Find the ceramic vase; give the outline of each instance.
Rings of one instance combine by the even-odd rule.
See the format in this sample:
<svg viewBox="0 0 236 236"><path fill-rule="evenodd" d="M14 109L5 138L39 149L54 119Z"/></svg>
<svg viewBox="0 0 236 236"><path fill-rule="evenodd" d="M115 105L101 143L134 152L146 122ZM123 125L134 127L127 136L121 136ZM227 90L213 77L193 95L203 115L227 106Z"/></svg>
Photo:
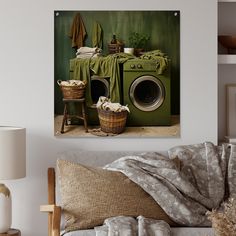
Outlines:
<svg viewBox="0 0 236 236"><path fill-rule="evenodd" d="M11 217L12 207L11 195L9 190L4 184L0 184L0 233L4 233L8 231L10 229L11 225L12 215Z"/></svg>
<svg viewBox="0 0 236 236"><path fill-rule="evenodd" d="M124 53L128 53L129 54L134 55L134 48L124 48Z"/></svg>

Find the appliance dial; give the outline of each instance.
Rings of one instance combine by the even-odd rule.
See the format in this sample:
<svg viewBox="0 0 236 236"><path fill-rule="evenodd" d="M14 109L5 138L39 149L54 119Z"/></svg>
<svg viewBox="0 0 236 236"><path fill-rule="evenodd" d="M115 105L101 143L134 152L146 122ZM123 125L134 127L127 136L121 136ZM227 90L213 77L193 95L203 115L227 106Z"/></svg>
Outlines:
<svg viewBox="0 0 236 236"><path fill-rule="evenodd" d="M143 67L141 66L143 65L139 64L136 66L140 69Z"/></svg>
<svg viewBox="0 0 236 236"><path fill-rule="evenodd" d="M134 66L136 65L132 64L130 65L131 69L134 69L136 67Z"/></svg>

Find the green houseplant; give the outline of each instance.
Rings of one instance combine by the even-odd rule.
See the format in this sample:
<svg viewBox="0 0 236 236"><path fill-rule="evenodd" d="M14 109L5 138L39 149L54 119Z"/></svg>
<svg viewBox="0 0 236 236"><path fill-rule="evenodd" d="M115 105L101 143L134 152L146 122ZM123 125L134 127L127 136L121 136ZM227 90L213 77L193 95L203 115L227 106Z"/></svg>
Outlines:
<svg viewBox="0 0 236 236"><path fill-rule="evenodd" d="M132 32L129 37L129 42L131 47L141 49L141 48L144 49L147 43L150 38L150 36L136 32Z"/></svg>

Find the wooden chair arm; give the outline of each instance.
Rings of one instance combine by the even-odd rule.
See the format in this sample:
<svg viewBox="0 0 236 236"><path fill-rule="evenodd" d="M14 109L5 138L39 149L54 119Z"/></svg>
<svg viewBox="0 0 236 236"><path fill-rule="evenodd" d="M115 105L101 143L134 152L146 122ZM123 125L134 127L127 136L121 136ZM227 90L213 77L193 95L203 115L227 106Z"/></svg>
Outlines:
<svg viewBox="0 0 236 236"><path fill-rule="evenodd" d="M40 206L40 211L49 213L48 214L48 236L60 236L60 229L61 211L61 207L57 206L56 205L56 194L55 189L56 185L55 176L55 169L53 168L48 168L47 176L48 182L48 205L46 205Z"/></svg>
<svg viewBox="0 0 236 236"><path fill-rule="evenodd" d="M40 211L43 212L49 212L47 213L52 212L53 212L56 206L53 204L49 205L41 205L40 207Z"/></svg>
<svg viewBox="0 0 236 236"><path fill-rule="evenodd" d="M51 224L49 226L49 236L60 236L60 229L61 211L61 207L53 204L49 205L41 205L40 207L40 211L48 213L50 218L51 218Z"/></svg>

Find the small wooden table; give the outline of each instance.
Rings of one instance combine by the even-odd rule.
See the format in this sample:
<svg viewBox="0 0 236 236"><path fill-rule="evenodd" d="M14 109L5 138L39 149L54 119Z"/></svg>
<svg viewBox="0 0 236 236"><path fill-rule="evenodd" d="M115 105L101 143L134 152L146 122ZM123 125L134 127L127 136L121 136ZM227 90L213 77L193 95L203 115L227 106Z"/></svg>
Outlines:
<svg viewBox="0 0 236 236"><path fill-rule="evenodd" d="M4 233L0 233L0 236L21 236L21 234L20 230L14 229L10 229L8 232Z"/></svg>

